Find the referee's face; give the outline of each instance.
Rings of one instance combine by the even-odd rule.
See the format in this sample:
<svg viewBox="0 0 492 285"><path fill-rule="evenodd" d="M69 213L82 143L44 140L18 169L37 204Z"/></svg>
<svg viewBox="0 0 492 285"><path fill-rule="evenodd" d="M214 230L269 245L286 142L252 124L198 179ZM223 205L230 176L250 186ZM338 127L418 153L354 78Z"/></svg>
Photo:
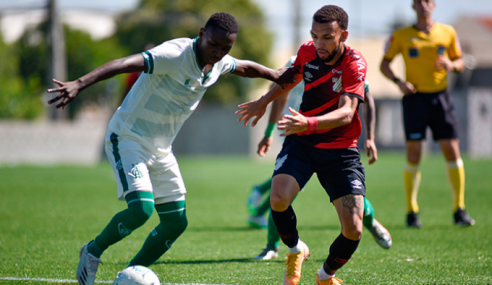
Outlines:
<svg viewBox="0 0 492 285"><path fill-rule="evenodd" d="M316 48L318 57L323 60L327 64L333 64L339 57L343 51L343 43L347 38L348 32L341 29L336 21L329 22L325 23L320 23L313 20L311 34L314 44Z"/></svg>
<svg viewBox="0 0 492 285"><path fill-rule="evenodd" d="M236 40L237 34L229 34L224 30L217 27L213 27L206 30L203 27L200 31L199 36L200 41L198 47L198 54L200 58L201 62L212 65L219 61L227 54L228 54Z"/></svg>

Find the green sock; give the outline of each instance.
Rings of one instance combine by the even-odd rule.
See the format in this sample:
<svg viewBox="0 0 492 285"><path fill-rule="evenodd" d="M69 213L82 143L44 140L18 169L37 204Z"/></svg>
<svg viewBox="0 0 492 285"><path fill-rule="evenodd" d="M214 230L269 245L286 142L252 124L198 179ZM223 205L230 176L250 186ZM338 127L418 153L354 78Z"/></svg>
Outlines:
<svg viewBox="0 0 492 285"><path fill-rule="evenodd" d="M374 218L374 210L369 200L365 197L364 198L364 208L363 225L366 227L372 227L373 222Z"/></svg>
<svg viewBox="0 0 492 285"><path fill-rule="evenodd" d="M152 230L141 249L128 265L136 265L149 266L159 259L171 246L176 240L185 230L188 224L186 213L185 200L159 205L155 207L159 215L160 220L160 224Z"/></svg>
<svg viewBox="0 0 492 285"><path fill-rule="evenodd" d="M280 237L277 231L277 228L274 222L270 210L269 214L267 228L268 235L267 238L267 245L270 246L277 248L279 245Z"/></svg>
<svg viewBox="0 0 492 285"><path fill-rule="evenodd" d="M263 183L257 186L257 190L262 194L266 193L266 192L270 191L271 188L272 178L269 179Z"/></svg>
<svg viewBox="0 0 492 285"><path fill-rule="evenodd" d="M116 214L105 228L95 239L95 240L88 245L87 251L99 259L102 254L110 245L114 244L130 234L134 230L143 225L152 215L154 207L154 202L153 194L150 192L136 191L126 196L126 200L128 204L128 208Z"/></svg>
<svg viewBox="0 0 492 285"><path fill-rule="evenodd" d="M256 214L257 212L256 216L262 216L266 213L270 211L270 201L269 194L268 196L264 201L260 207L258 208L257 209Z"/></svg>

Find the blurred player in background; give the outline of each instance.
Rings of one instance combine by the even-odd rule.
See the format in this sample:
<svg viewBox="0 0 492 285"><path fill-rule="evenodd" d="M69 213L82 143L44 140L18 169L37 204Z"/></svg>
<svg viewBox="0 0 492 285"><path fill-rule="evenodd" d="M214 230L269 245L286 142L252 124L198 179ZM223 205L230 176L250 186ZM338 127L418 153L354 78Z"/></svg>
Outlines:
<svg viewBox="0 0 492 285"><path fill-rule="evenodd" d="M452 100L447 90L447 71L459 72L465 67L457 35L453 27L432 21L432 13L436 6L435 0L413 0L413 7L417 15L417 24L395 31L388 43L380 68L383 74L397 84L403 95L402 103L406 142L407 161L403 174L406 198L407 223L408 227L419 228L423 226L419 218L419 207L417 203L417 197L421 176L419 167L422 149L422 140L426 138L426 130L428 126L431 128L434 140L438 141L446 161L447 172L452 191L453 203L453 222L460 226L470 226L476 223L465 210L464 194L465 190L465 180L464 167L460 153L456 119ZM390 66L391 61L400 52L403 57L406 69L406 81L396 77Z"/></svg>
<svg viewBox="0 0 492 285"><path fill-rule="evenodd" d="M55 98L49 101L50 104L60 101L55 107L64 107L74 99L80 91L97 82L122 73L142 72L109 123L105 141L106 153L113 168L118 188L118 198L127 202L128 208L116 214L102 232L93 240L82 246L76 276L80 284L93 285L98 266L101 262L100 257L107 248L123 239L145 223L152 216L155 207L161 222L151 232L140 250L128 265L150 266L166 252L187 227L185 196L186 190L177 161L172 151L172 143L181 127L197 106L208 87L212 85L224 74L233 74L244 77L260 77L282 84L293 81L293 76L281 76L285 69L275 71L254 62L235 59L228 54L236 40L239 27L234 17L226 13L215 13L209 19L197 38L181 38L167 41L148 51L111 61L99 67L75 81L65 82L54 80L60 87L48 90L48 92L60 92Z"/></svg>
<svg viewBox="0 0 492 285"><path fill-rule="evenodd" d="M254 227L262 227L263 223L267 228L267 243L266 247L255 259L269 260L278 257L278 247L280 238L270 212L270 192L272 179L271 178L266 181L253 187L248 199L248 208L250 215L247 222ZM299 110L299 106L302 100L302 95L304 91L304 83L300 83L291 90L273 101L268 124L263 139L259 142L257 153L263 158L273 142L272 134L277 122L282 119L282 115L290 114L288 108L290 107L295 110ZM375 104L369 90L369 85L366 79L364 88L365 92L365 103L362 104L366 131L365 149L369 158L368 164L373 164L377 159L377 149L374 141L375 117ZM392 242L390 233L374 217L374 210L368 199L364 196L364 211L363 224L371 233L378 245L386 249L390 248ZM295 62L296 56L292 56L286 66L291 66ZM264 217L268 212L268 220Z"/></svg>
<svg viewBox="0 0 492 285"><path fill-rule="evenodd" d="M286 132L281 135L287 136L275 164L270 197L272 217L283 243L288 246L289 252L282 284L294 285L300 283L302 264L310 254L308 246L299 238L296 215L291 203L315 172L336 210L341 226L341 233L330 246L329 255L314 278L317 285L340 284L341 280L335 277L336 271L349 261L359 244L362 233L364 208L365 184L364 167L360 161L360 154L357 148L357 141L361 132L361 123L358 116L357 107L360 101L364 101L364 84L367 68L366 61L359 52L344 44L348 36L348 15L342 8L332 5L327 5L318 10L313 17L311 33L312 41L306 42L300 47L294 65L301 68L296 85L303 79L305 84L303 97L299 112L289 107L290 115L286 115L278 124L278 129ZM261 98L240 105L237 113L246 126L250 119L253 127L263 115L269 103L293 88L295 84L289 84L285 89L275 86Z"/></svg>

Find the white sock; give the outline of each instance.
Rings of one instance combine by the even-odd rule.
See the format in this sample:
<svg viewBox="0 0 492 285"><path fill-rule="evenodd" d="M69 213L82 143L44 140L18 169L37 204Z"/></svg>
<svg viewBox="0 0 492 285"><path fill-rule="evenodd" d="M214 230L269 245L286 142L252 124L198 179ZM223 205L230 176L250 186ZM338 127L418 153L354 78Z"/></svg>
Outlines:
<svg viewBox="0 0 492 285"><path fill-rule="evenodd" d="M302 247L299 239L297 243L296 245L297 246L295 246L291 248L289 246L289 252L295 254L296 254L302 251Z"/></svg>
<svg viewBox="0 0 492 285"><path fill-rule="evenodd" d="M331 275L325 272L323 264L320 269L318 275L319 280L325 280L329 278L331 278L335 276L335 274Z"/></svg>

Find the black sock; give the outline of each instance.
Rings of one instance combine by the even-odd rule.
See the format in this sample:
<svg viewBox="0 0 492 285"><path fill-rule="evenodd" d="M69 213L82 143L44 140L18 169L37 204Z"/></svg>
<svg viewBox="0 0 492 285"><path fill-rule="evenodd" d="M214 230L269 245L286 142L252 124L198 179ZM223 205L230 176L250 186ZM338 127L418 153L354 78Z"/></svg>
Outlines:
<svg viewBox="0 0 492 285"><path fill-rule="evenodd" d="M278 233L285 245L291 248L292 247L296 246L299 238L298 233L296 226L297 222L295 214L291 205L286 211L282 212L278 212L271 210L272 217L274 221L277 228Z"/></svg>
<svg viewBox="0 0 492 285"><path fill-rule="evenodd" d="M354 241L347 238L340 234L332 244L330 248L330 252L328 257L324 263L323 267L326 273L333 274L337 269L341 268L344 264L348 262L352 255L358 247L360 240Z"/></svg>

